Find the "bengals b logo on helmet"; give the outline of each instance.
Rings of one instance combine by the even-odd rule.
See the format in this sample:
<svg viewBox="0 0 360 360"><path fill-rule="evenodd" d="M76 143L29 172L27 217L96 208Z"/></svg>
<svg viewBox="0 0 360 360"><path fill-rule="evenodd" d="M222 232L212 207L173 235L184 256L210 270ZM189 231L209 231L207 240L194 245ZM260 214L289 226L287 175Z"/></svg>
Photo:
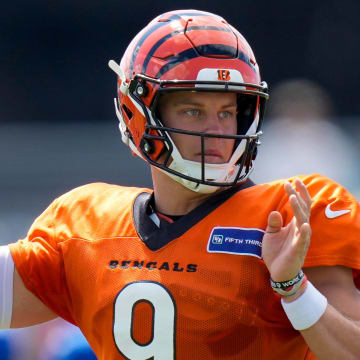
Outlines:
<svg viewBox="0 0 360 360"><path fill-rule="evenodd" d="M229 70L219 69L218 71L217 69L218 76L218 80L223 81L230 81L231 79L230 75L230 71Z"/></svg>

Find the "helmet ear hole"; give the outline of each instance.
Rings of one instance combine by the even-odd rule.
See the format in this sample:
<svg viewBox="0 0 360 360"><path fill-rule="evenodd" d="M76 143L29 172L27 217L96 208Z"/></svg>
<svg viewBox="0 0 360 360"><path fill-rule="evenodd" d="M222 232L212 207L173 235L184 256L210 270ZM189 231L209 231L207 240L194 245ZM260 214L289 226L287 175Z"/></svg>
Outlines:
<svg viewBox="0 0 360 360"><path fill-rule="evenodd" d="M122 108L128 119L131 120L133 116L133 112L124 104L122 104Z"/></svg>

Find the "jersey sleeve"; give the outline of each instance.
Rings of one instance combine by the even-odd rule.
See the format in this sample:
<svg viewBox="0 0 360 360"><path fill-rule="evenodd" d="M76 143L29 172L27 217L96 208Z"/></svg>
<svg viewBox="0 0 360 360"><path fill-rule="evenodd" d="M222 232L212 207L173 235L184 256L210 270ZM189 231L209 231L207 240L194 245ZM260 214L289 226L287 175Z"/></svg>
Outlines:
<svg viewBox="0 0 360 360"><path fill-rule="evenodd" d="M344 187L329 179L320 175L310 175L312 176L301 177L307 188L312 199L312 204L310 222L312 232L310 245L307 256L305 260L304 267L341 265L353 269L357 272L360 268L360 209L358 200L347 191ZM289 219L293 216L288 214L287 218ZM293 212L288 207L288 211Z"/></svg>
<svg viewBox="0 0 360 360"><path fill-rule="evenodd" d="M75 323L71 311L71 301L66 284L63 259L61 248L61 242L57 235L56 220L57 205L59 200L55 200L34 222L29 231L26 238L9 245L15 266L26 287L47 306L58 315L70 322Z"/></svg>

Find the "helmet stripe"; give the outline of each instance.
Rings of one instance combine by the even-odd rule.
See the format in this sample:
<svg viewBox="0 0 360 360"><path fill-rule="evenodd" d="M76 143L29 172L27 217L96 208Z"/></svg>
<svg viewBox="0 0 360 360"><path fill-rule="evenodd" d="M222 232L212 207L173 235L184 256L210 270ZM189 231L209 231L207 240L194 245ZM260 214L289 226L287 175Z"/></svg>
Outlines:
<svg viewBox="0 0 360 360"><path fill-rule="evenodd" d="M160 69L154 78L160 78L164 74L170 70L183 62L197 57L203 56L197 52L194 48L190 48L186 50L173 57L167 64L160 68ZM220 44L208 44L206 45L199 46L199 50L203 49L207 51L211 50L214 55L219 55L219 59L223 55L229 55L233 56L238 51L233 47ZM233 57L238 59L244 62L256 73L256 71L248 56L241 51L237 53L237 56Z"/></svg>
<svg viewBox="0 0 360 360"><path fill-rule="evenodd" d="M162 38L157 41L150 50L147 55L144 61L142 71L145 75L147 67L151 59L151 58L159 47L165 42L169 39L183 32L183 30L177 30L173 32L168 34ZM187 32L197 30L212 30L219 31L228 32L232 33L232 30L228 28L212 26L195 26L191 27L188 27L186 30Z"/></svg>
<svg viewBox="0 0 360 360"><path fill-rule="evenodd" d="M129 76L131 77L131 73L132 73L136 57L141 47L141 46L144 42L149 36L150 35L160 27L168 25L168 23L166 22L159 22L151 28L146 32L143 35L139 40L136 46L132 56L129 72ZM206 13L193 13L189 12L189 13L185 12L185 13L172 14L170 18L169 16L169 20L176 20L181 19L181 16L214 16L214 14Z"/></svg>

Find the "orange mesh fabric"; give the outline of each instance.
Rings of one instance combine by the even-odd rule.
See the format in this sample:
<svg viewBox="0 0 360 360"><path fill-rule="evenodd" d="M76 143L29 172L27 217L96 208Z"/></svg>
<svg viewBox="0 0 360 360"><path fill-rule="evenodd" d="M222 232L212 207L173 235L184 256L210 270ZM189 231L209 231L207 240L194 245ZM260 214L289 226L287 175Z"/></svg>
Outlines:
<svg viewBox="0 0 360 360"><path fill-rule="evenodd" d="M207 248L211 232L214 227L239 227L265 230L269 211L279 210L287 223L293 217L283 187L283 180L241 190L179 237L156 251L150 251L139 238L133 223L132 206L137 195L148 190L99 184L92 184L76 189L56 200L33 224L27 238L10 247L16 266L26 286L48 306L59 315L79 326L100 360L150 358L188 360L242 359L246 360L315 359L300 334L293 329L282 309L278 296L273 293L269 284L269 274L262 260L257 257L224 253L208 253ZM305 266L330 265L341 265L360 270L360 249L357 243L360 224L359 205L344 189L319 176L303 177L314 200L312 220L313 236ZM352 213L329 220L325 215L325 208L330 201L335 210L347 206Z"/></svg>

